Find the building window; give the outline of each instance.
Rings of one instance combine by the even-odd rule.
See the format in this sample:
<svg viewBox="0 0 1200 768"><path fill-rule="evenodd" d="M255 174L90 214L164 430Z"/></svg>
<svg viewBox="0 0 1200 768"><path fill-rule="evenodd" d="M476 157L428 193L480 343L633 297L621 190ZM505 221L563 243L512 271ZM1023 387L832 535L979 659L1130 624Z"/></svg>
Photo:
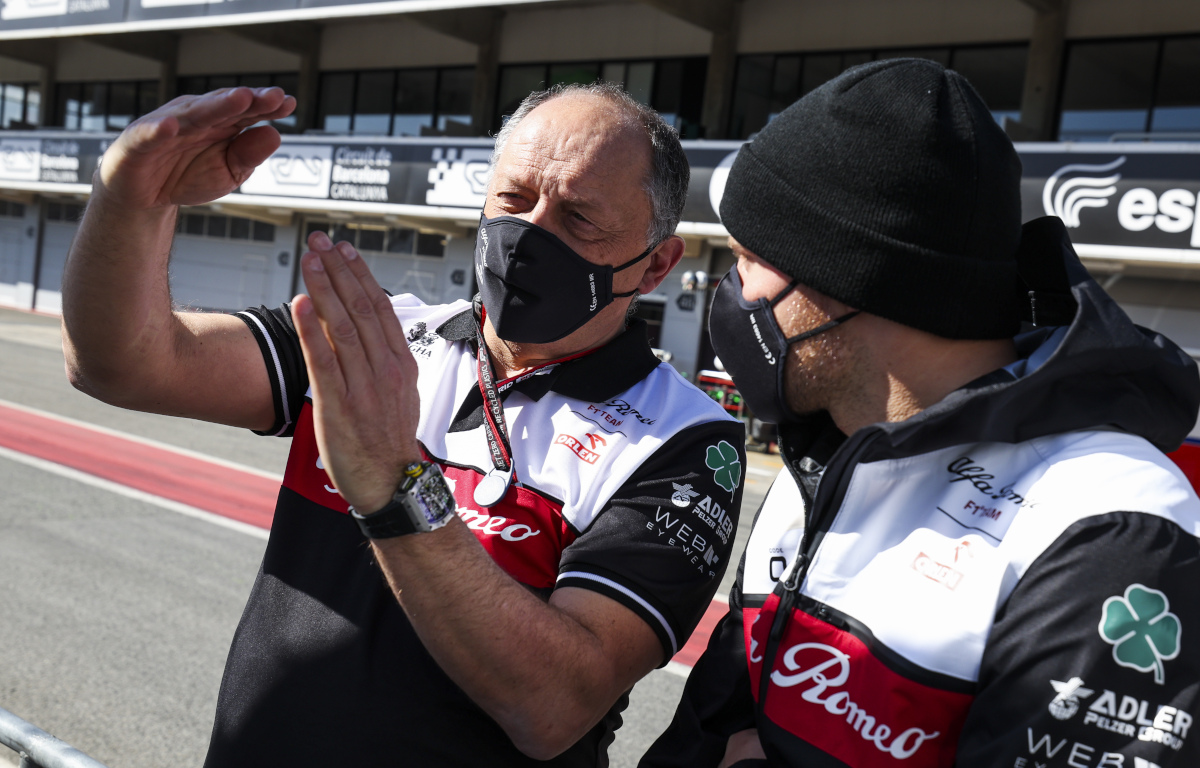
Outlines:
<svg viewBox="0 0 1200 768"><path fill-rule="evenodd" d="M1125 133L1137 138L1147 134L1187 134L1179 138L1200 138L1200 66L1200 36L1112 41L1085 41L1071 44L1067 52L1060 115L1059 140L1107 140Z"/></svg>
<svg viewBox="0 0 1200 768"><path fill-rule="evenodd" d="M440 258L445 256L446 236L438 233L425 233L407 228L386 228L381 225L315 220L307 220L304 240L315 231L326 232L333 242L347 241L361 252L369 254L388 254Z"/></svg>
<svg viewBox="0 0 1200 768"><path fill-rule="evenodd" d="M32 129L38 126L40 112L40 89L36 83L0 83L0 129Z"/></svg>
<svg viewBox="0 0 1200 768"><path fill-rule="evenodd" d="M48 201L45 208L45 219L48 221L53 221L69 223L77 223L82 215L82 205L75 203Z"/></svg>
<svg viewBox="0 0 1200 768"><path fill-rule="evenodd" d="M471 111L474 83L474 67L403 70L377 70L325 73L321 75L317 123L327 133L391 136L472 136Z"/></svg>
<svg viewBox="0 0 1200 768"><path fill-rule="evenodd" d="M276 237L276 228L273 224L245 218L190 210L185 208L177 215L176 234L215 239L248 240L258 242L273 243Z"/></svg>
<svg viewBox="0 0 1200 768"><path fill-rule="evenodd" d="M158 80L142 81L91 82L87 83L59 83L56 87L56 124L70 130L95 131L120 131L134 119L155 108L158 100Z"/></svg>
<svg viewBox="0 0 1200 768"><path fill-rule="evenodd" d="M177 92L182 95L186 94L197 95L221 88L244 87L258 88L263 87L278 87L290 95L297 96L299 81L298 74L293 72L282 73L262 73L235 75L205 75L180 77L177 81ZM292 115L271 122L282 133L292 133L296 131L296 119L294 111Z"/></svg>
<svg viewBox="0 0 1200 768"><path fill-rule="evenodd" d="M1200 37L1187 38L1166 40L1163 44L1159 76L1151 117L1150 132L1200 132L1200 51Z"/></svg>
<svg viewBox="0 0 1200 768"><path fill-rule="evenodd" d="M745 140L761 129L788 106L801 97L849 68L869 61L905 57L929 59L959 71L975 86L998 122L1007 117L1018 118L1023 86L1028 46L1014 45L944 48L895 49L804 54L746 55L738 59L732 113L731 136Z"/></svg>
<svg viewBox="0 0 1200 768"><path fill-rule="evenodd" d="M24 204L16 202L12 202L4 200L0 200L0 217L17 218L24 218L26 209Z"/></svg>
<svg viewBox="0 0 1200 768"><path fill-rule="evenodd" d="M1122 41L1098 43L1078 43L1071 45L1066 60L1061 103L1059 140L1108 140L1114 133L1127 132L1143 133L1148 129L1159 41Z"/></svg>
<svg viewBox="0 0 1200 768"><path fill-rule="evenodd" d="M493 129L497 130L531 92L560 84L587 84L602 80L618 84L639 101L657 110L667 122L676 127L684 140L702 137L701 114L708 60L702 56L693 58L633 61L581 62L512 65L501 68L497 103L498 109L493 121Z"/></svg>

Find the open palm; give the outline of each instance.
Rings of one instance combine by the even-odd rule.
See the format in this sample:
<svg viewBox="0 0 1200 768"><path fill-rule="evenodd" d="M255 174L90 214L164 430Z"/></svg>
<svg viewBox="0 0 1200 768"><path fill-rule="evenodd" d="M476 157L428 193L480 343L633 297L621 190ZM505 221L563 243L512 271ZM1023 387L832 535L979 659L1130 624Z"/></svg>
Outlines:
<svg viewBox="0 0 1200 768"><path fill-rule="evenodd" d="M137 210L173 205L199 205L233 192L280 144L279 134L272 126L264 125L246 130L250 125L287 116L295 109L295 99L277 88L243 88L224 89L200 96L180 96L130 124L105 153L98 176L106 194Z"/></svg>

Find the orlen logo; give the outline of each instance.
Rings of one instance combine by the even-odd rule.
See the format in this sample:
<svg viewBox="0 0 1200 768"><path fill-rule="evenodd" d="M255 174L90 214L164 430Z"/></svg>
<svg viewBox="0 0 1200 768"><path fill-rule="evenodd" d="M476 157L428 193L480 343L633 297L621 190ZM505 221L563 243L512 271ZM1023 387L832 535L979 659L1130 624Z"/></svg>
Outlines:
<svg viewBox="0 0 1200 768"><path fill-rule="evenodd" d="M1046 215L1058 216L1068 228L1080 227L1080 213L1083 208L1098 208L1106 206L1110 197L1116 193L1115 183L1121 179L1120 173L1110 173L1127 161L1123 156L1112 162L1104 165L1070 164L1058 169L1047 181L1043 189L1043 205Z"/></svg>
<svg viewBox="0 0 1200 768"><path fill-rule="evenodd" d="M790 674L776 670L771 673L771 681L777 686L784 688L807 684L801 695L804 701L821 706L830 714L844 718L863 740L873 743L877 749L901 760L912 757L924 742L939 737L940 731L929 733L917 727L908 728L891 737L895 730L879 721L851 700L847 692L834 690L847 683L850 673L850 656L842 651L826 644L810 642L794 645L782 654L782 665ZM798 657L803 654L804 666Z"/></svg>

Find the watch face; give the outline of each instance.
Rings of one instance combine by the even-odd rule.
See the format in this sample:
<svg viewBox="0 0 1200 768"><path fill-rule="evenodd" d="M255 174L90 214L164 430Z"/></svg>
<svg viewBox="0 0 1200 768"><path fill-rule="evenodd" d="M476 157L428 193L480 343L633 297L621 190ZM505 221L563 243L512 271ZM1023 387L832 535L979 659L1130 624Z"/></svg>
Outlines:
<svg viewBox="0 0 1200 768"><path fill-rule="evenodd" d="M456 503L445 480L440 473L430 473L420 485L416 493L420 500L423 513L428 523L433 524L439 523L456 510Z"/></svg>

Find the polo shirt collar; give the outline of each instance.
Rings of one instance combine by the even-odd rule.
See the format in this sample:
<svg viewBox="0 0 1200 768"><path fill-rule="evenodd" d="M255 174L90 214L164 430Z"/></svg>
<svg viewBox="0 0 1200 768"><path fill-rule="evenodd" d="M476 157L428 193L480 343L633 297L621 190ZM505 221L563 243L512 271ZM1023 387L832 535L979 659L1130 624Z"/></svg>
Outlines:
<svg viewBox="0 0 1200 768"><path fill-rule="evenodd" d="M536 401L550 390L564 396L590 402L602 402L619 395L647 377L661 363L651 350L648 340L646 322L635 317L622 333L607 344L582 357L558 365L548 373L531 377L513 387ZM450 318L437 329L437 335L449 341L467 341L474 352L478 319L477 309L471 308Z"/></svg>

